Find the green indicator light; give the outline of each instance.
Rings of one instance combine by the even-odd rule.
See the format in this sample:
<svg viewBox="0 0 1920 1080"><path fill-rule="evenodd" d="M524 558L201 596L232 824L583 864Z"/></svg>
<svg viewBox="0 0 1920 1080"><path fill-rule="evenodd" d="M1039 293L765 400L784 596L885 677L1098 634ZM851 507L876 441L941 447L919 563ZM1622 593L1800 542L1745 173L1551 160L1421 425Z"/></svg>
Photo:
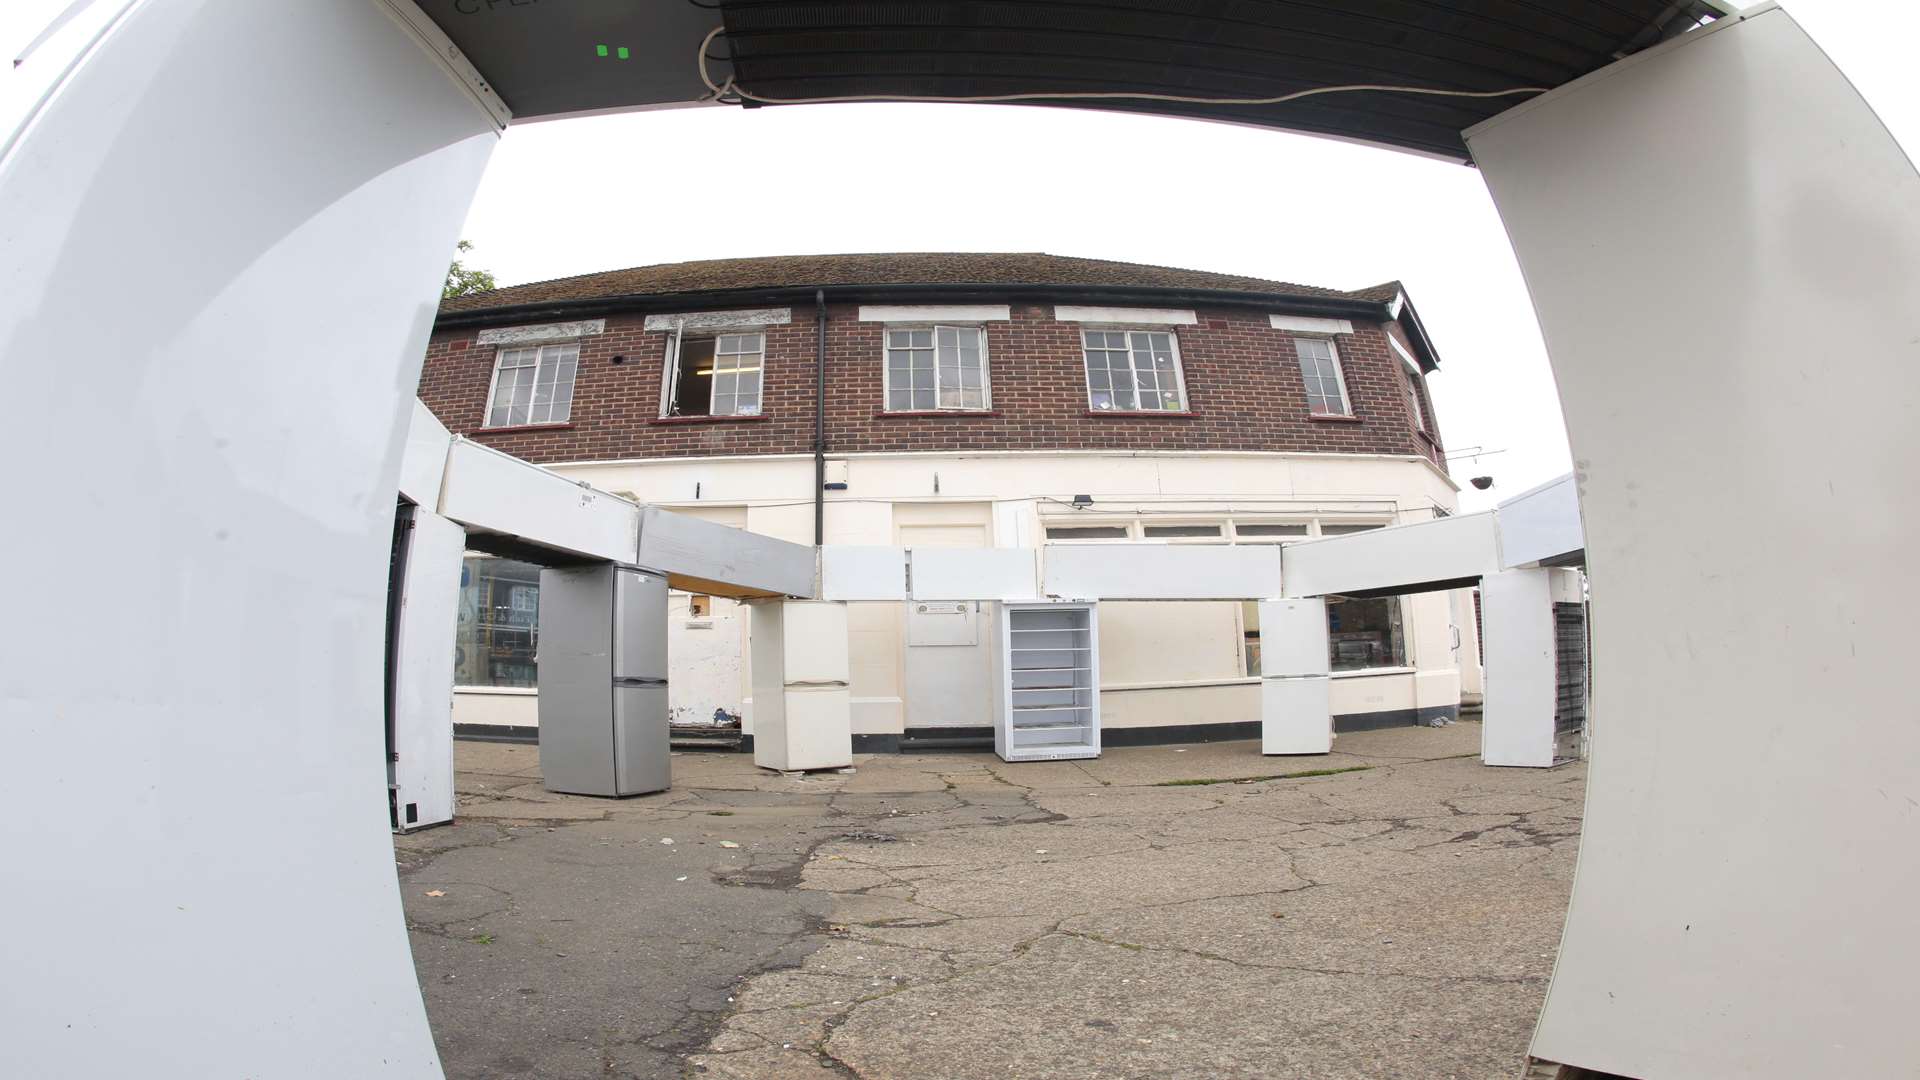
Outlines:
<svg viewBox="0 0 1920 1080"><path fill-rule="evenodd" d="M599 45L596 45L596 53L598 57L603 58L607 57L609 53L608 47L603 44Z"/></svg>
<svg viewBox="0 0 1920 1080"><path fill-rule="evenodd" d="M622 46L618 48L617 53L619 60L626 60L630 58L630 53L627 47Z"/></svg>

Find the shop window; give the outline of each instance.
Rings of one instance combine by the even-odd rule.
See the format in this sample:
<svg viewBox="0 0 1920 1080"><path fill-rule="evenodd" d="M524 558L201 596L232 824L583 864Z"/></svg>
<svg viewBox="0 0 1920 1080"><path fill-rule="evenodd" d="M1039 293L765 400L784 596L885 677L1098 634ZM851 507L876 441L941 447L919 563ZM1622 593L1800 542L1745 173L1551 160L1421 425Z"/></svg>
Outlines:
<svg viewBox="0 0 1920 1080"><path fill-rule="evenodd" d="M675 336L669 346L673 359L666 416L759 416L762 406L764 335L757 333L737 333L704 338Z"/></svg>
<svg viewBox="0 0 1920 1080"><path fill-rule="evenodd" d="M1185 403L1175 334L1165 331L1084 330L1083 345L1090 409L1096 411L1184 411Z"/></svg>
<svg viewBox="0 0 1920 1080"><path fill-rule="evenodd" d="M510 560L471 554L464 560L456 631L454 683L460 687L531 688L538 686L534 656L537 646L540 566Z"/></svg>
<svg viewBox="0 0 1920 1080"><path fill-rule="evenodd" d="M1332 340L1323 338L1298 337L1294 340L1311 414L1345 416L1351 414L1336 346Z"/></svg>
<svg viewBox="0 0 1920 1080"><path fill-rule="evenodd" d="M983 332L977 327L936 326L920 328L890 328L887 332L885 382L886 409L892 411L976 410L988 408Z"/></svg>
<svg viewBox="0 0 1920 1080"><path fill-rule="evenodd" d="M1407 667L1404 620L1401 601L1397 596L1360 598L1329 596L1327 602L1331 669L1336 672L1381 668Z"/></svg>
<svg viewBox="0 0 1920 1080"><path fill-rule="evenodd" d="M501 427L564 422L569 419L579 354L577 342L557 345L502 349L498 354L493 384L489 397L485 427Z"/></svg>

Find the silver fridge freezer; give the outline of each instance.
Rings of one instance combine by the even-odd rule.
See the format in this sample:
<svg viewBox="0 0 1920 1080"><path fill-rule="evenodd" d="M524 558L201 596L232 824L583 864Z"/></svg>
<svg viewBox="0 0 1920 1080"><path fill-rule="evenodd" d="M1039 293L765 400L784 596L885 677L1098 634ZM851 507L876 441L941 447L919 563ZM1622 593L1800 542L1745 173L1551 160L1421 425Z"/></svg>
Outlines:
<svg viewBox="0 0 1920 1080"><path fill-rule="evenodd" d="M537 657L540 762L546 789L557 792L628 797L670 787L670 739L667 695L666 584L664 577L628 568L604 565L541 571Z"/></svg>

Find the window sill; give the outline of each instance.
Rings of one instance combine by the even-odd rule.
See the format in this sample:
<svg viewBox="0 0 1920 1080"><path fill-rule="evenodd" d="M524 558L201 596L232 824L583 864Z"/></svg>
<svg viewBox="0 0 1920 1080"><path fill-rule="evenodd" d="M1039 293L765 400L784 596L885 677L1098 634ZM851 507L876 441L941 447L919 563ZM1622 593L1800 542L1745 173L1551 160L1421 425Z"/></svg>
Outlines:
<svg viewBox="0 0 1920 1080"><path fill-rule="evenodd" d="M716 423L747 423L767 421L772 418L768 415L763 414L710 416L697 415L689 416L673 416L656 418L646 421L650 425L662 425Z"/></svg>
<svg viewBox="0 0 1920 1080"><path fill-rule="evenodd" d="M898 410L883 410L874 411L873 417L878 419L895 418L995 418L1002 415L1000 411L995 409Z"/></svg>
<svg viewBox="0 0 1920 1080"><path fill-rule="evenodd" d="M1147 410L1099 410L1087 409L1085 415L1089 417L1137 419L1192 419L1198 415L1190 410L1169 411Z"/></svg>
<svg viewBox="0 0 1920 1080"><path fill-rule="evenodd" d="M1390 666L1384 667L1334 670L1329 673L1330 677L1334 679L1407 675L1415 674L1415 669L1410 666Z"/></svg>
<svg viewBox="0 0 1920 1080"><path fill-rule="evenodd" d="M483 435L566 430L575 427L573 421L563 422L506 426L496 427L483 427L469 432L470 435Z"/></svg>
<svg viewBox="0 0 1920 1080"><path fill-rule="evenodd" d="M1362 421L1360 417L1350 414L1308 413L1308 419L1315 421L1358 423Z"/></svg>

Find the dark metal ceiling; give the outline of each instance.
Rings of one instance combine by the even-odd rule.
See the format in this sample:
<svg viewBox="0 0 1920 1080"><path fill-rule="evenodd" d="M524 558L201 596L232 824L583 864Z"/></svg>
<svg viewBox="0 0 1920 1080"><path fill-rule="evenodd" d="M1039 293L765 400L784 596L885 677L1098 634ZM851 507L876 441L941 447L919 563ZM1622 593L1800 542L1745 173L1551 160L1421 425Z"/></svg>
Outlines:
<svg viewBox="0 0 1920 1080"><path fill-rule="evenodd" d="M1476 91L1558 86L1723 12L1720 0L623 0L418 0L520 120L691 103L709 95L696 62L703 36L724 23L726 34L711 46L713 78L764 98L968 96L1020 93L1146 92L1203 98L1272 96L1321 86L1372 83ZM1057 104L1192 117L1311 132L1466 160L1460 131L1526 99L1522 96L1470 99L1365 91L1253 106L1121 100Z"/></svg>
<svg viewBox="0 0 1920 1080"><path fill-rule="evenodd" d="M1478 91L1558 86L1724 12L1705 0L953 0L723 0L726 36L712 51L731 55L736 84L762 97L910 96L964 97L1018 93L1139 91L1194 97L1271 97L1318 86L1369 83ZM1257 106L1114 100L1057 104L1192 117L1299 130L1468 160L1460 131L1525 100L1526 96L1474 99L1363 91Z"/></svg>

